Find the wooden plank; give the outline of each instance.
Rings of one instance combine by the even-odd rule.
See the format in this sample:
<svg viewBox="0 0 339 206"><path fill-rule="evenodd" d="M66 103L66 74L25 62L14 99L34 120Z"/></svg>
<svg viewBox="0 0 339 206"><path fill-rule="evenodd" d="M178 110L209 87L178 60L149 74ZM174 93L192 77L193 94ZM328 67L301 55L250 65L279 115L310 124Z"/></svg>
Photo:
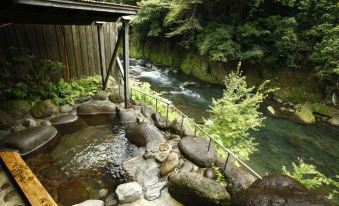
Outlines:
<svg viewBox="0 0 339 206"><path fill-rule="evenodd" d="M30 49L31 51L34 56L40 58L40 52L39 47L36 36L34 28L34 25L25 25L25 31L27 35L27 41L28 41L30 45Z"/></svg>
<svg viewBox="0 0 339 206"><path fill-rule="evenodd" d="M75 77L79 77L82 76L83 72L82 64L80 43L79 38L79 34L77 26L72 25L72 32L74 48L74 54L76 62L76 72L77 76ZM75 78L73 75L72 78Z"/></svg>
<svg viewBox="0 0 339 206"><path fill-rule="evenodd" d="M100 56L99 54L100 60L99 59L100 65L100 73L102 81L102 83L104 82L104 78L106 75L106 65L104 44L104 34L103 30L104 30L103 26L98 26L99 30L98 31L98 40L99 50Z"/></svg>
<svg viewBox="0 0 339 206"><path fill-rule="evenodd" d="M65 43L66 47L67 53L68 62L70 70L68 71L70 72L69 79L75 78L77 77L76 68L77 67L76 62L74 50L73 36L72 33L72 26L63 26L64 32Z"/></svg>
<svg viewBox="0 0 339 206"><path fill-rule="evenodd" d="M84 26L78 26L79 33L80 39L79 37L80 43L81 55L82 59L81 59L83 67L83 74L84 76L88 76L89 74L88 55L87 50L87 42L86 31L86 27Z"/></svg>
<svg viewBox="0 0 339 206"><path fill-rule="evenodd" d="M100 55L99 46L99 42L97 34L97 27L95 26L91 26L92 31L93 43L93 50L94 60L94 64L93 68L96 76L100 74Z"/></svg>
<svg viewBox="0 0 339 206"><path fill-rule="evenodd" d="M60 61L64 64L63 75L64 80L68 81L69 79L70 74L69 71L70 70L67 55L67 49L65 43L65 39L63 34L62 27L61 25L55 25L54 29L55 29L56 34L57 38L58 50L60 58Z"/></svg>
<svg viewBox="0 0 339 206"><path fill-rule="evenodd" d="M21 157L17 152L10 152L4 151L0 152L0 156L2 160L16 181L30 203L32 205L37 206L41 205L46 206L57 206L57 204L46 190L44 187L33 173L26 164Z"/></svg>
<svg viewBox="0 0 339 206"><path fill-rule="evenodd" d="M39 46L40 56L41 59L48 59L45 43L44 38L43 30L41 25L34 25L34 28L37 40Z"/></svg>
<svg viewBox="0 0 339 206"><path fill-rule="evenodd" d="M28 51L30 50L26 37L24 26L21 24L14 24L13 26L18 44L18 48L20 48L20 50L24 51Z"/></svg>
<svg viewBox="0 0 339 206"><path fill-rule="evenodd" d="M108 69L111 57L110 49L111 45L110 39L109 36L109 23L105 23L104 26L104 30L103 28L104 34L104 44L105 60L105 68L104 73L106 78L107 73L107 69Z"/></svg>
<svg viewBox="0 0 339 206"><path fill-rule="evenodd" d="M93 50L93 38L92 33L91 26L87 26L85 27L86 33L86 41L87 45L88 63L88 67L89 75L93 75L95 74L94 67L94 52L97 52Z"/></svg>

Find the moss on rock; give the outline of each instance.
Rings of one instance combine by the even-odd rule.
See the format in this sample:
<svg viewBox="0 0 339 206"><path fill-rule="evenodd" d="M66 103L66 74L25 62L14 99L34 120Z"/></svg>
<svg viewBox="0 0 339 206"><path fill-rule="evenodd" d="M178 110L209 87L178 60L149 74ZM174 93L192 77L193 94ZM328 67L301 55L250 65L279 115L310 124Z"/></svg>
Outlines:
<svg viewBox="0 0 339 206"><path fill-rule="evenodd" d="M25 100L21 100L19 99L17 100L11 100L0 103L0 108L5 111L6 111L8 115L16 119L20 119L24 117L24 115L28 114L31 108L31 107L30 103Z"/></svg>
<svg viewBox="0 0 339 206"><path fill-rule="evenodd" d="M313 116L312 110L310 106L306 104L302 105L298 105L296 106L297 110L295 114L299 119L301 121L304 123L308 124L315 123L316 120L314 114Z"/></svg>
<svg viewBox="0 0 339 206"><path fill-rule="evenodd" d="M59 110L58 106L55 105L52 100L48 99L50 100L40 101L34 104L31 110L31 113L34 117L39 118L43 118L53 116L51 115L56 114L60 111Z"/></svg>

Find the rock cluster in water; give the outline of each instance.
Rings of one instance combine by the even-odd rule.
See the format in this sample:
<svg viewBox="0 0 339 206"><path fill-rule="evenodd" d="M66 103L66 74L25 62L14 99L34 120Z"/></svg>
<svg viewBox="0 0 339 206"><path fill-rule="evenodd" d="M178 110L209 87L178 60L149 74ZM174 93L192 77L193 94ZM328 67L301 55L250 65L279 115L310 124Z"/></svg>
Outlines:
<svg viewBox="0 0 339 206"><path fill-rule="evenodd" d="M18 149L22 154L28 154L42 148L58 136L57 133L65 134L82 128L87 125L96 125L118 121L124 126L126 138L132 143L145 149L145 153L141 155L123 162L118 171L111 173L126 182L117 187L114 193L108 194L108 190L99 190L101 200L89 200L90 195L80 181L75 180L62 184L56 192L58 196L63 196L63 205L104 205L108 206L119 205L131 206L138 205L158 205L169 206L184 205L189 206L212 205L296 205L289 203L297 202L301 204L322 202L322 200L314 199L303 186L288 178L277 176L264 177L264 179L255 181L254 177L233 164L234 159L230 158L225 167L225 159L218 157L215 147L202 137L195 136L187 120L178 117L172 121L168 120L141 101L134 101L130 109L124 109L122 104L123 98L118 90L109 94L104 92L100 92L91 98L86 97L77 99L77 105L58 107L50 101L40 102L31 108L22 102L22 108L17 113L0 111L4 115L0 118L1 140L2 146ZM225 168L223 174L227 180L227 187L217 182L215 171L212 167L212 163L221 169ZM269 111L275 114L273 106ZM72 196L74 192L76 197Z"/></svg>

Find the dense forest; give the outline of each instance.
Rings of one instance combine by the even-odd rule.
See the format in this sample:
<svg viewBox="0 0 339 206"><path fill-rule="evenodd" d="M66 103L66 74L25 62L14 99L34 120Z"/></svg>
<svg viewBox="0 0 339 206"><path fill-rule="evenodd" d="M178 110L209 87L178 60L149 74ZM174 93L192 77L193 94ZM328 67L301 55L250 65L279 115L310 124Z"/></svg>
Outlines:
<svg viewBox="0 0 339 206"><path fill-rule="evenodd" d="M136 4L140 7L140 13L134 21L134 30L138 39L166 39L185 48L194 48L202 55L207 56L211 61L228 62L247 62L269 68L293 68L307 71L314 70L318 80L319 85L325 93L330 94L338 86L339 78L339 28L338 23L339 3L335 0L251 0L247 1L195 0L145 0L139 1L129 0L114 2Z"/></svg>

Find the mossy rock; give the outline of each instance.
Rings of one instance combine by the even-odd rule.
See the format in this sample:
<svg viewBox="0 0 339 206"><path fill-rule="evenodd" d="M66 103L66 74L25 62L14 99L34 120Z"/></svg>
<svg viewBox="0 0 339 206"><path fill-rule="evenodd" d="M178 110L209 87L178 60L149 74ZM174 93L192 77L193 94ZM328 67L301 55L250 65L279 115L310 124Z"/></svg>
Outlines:
<svg viewBox="0 0 339 206"><path fill-rule="evenodd" d="M314 115L313 114L311 107L309 105L303 104L305 105L296 105L297 111L295 114L299 119L302 122L306 124L310 124L315 123L316 120Z"/></svg>
<svg viewBox="0 0 339 206"><path fill-rule="evenodd" d="M16 119L20 119L24 117L24 115L28 114L31 108L31 107L30 103L25 100L11 100L4 102L0 103L0 108L5 111L6 111L8 115Z"/></svg>
<svg viewBox="0 0 339 206"><path fill-rule="evenodd" d="M31 110L31 113L34 117L39 118L44 118L52 116L53 114L57 114L59 111L59 107L54 104L52 100L49 99L49 100L40 101L34 104Z"/></svg>
<svg viewBox="0 0 339 206"><path fill-rule="evenodd" d="M5 112L1 110L0 111L0 130L4 130L12 128L15 124L15 120L11 117Z"/></svg>
<svg viewBox="0 0 339 206"><path fill-rule="evenodd" d="M310 106L313 112L316 113L326 116L331 117L337 115L335 114L339 114L339 110L338 110L333 107L328 106L324 104L318 103L314 103L316 104L311 104Z"/></svg>

